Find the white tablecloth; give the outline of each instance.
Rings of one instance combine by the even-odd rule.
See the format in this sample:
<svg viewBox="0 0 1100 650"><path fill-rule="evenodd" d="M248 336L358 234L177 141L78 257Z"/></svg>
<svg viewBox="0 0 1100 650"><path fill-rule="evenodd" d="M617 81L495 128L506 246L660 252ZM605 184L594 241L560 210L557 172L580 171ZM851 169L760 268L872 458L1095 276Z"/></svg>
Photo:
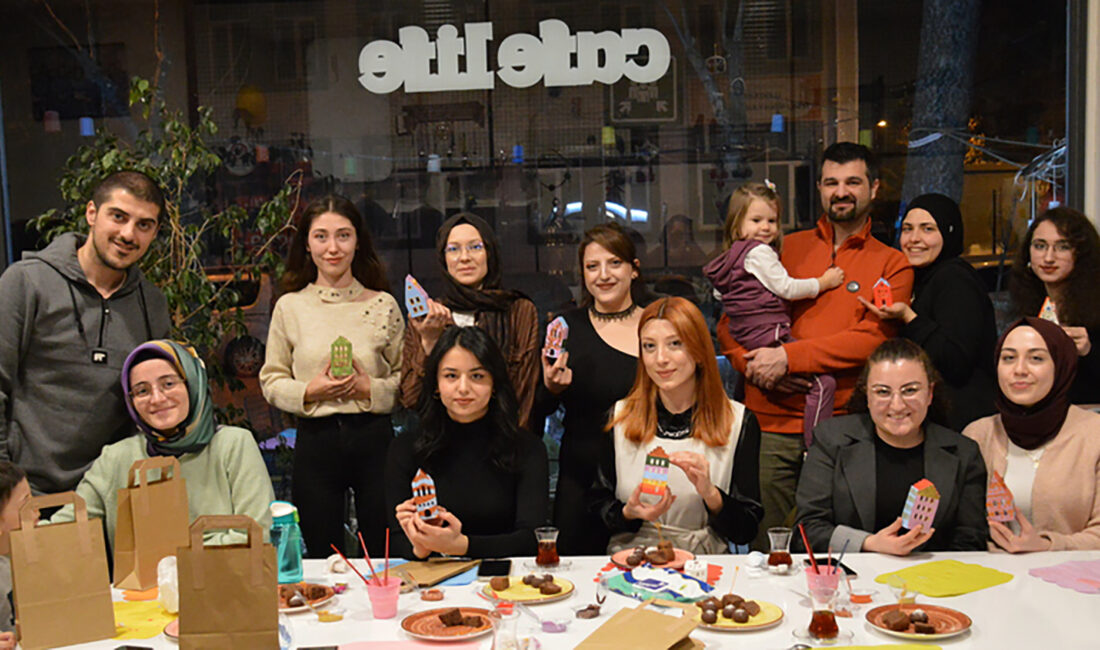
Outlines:
<svg viewBox="0 0 1100 650"><path fill-rule="evenodd" d="M929 560L951 558L983 565L1015 575L1011 582L965 595L938 599L918 596L918 601L959 609L971 617L974 625L965 636L939 642L945 647L994 649L1021 648L1052 650L1100 648L1100 595L1084 595L1027 575L1028 569L1047 566L1070 560L1100 560L1100 551L1047 553L1017 555L982 553L940 553L901 558L872 554L847 554L844 563L859 573L853 585L877 588L874 605L867 606L853 618L838 618L841 630L851 630L855 644L887 644L901 642L871 630L862 617L867 608L893 600L888 588L872 581L879 574ZM414 593L401 595L397 619L373 620L363 583L352 574L343 574L349 583L349 590L337 597L337 605L347 610L343 622L321 623L309 612L291 615L295 647L328 646L357 641L407 639L400 627L401 619L414 612L446 605L485 606L485 602L474 593L483 583L444 588L446 599L439 603L421 602ZM800 575L783 576L753 575L746 567L746 556L722 555L703 558L725 569L717 587L723 593L728 589L734 566L742 566L734 591L747 598L770 601L782 607L786 617L777 628L749 633L724 633L698 629L692 635L710 648L787 648L795 641L791 632L808 624L811 612L805 593L805 578ZM570 557L571 569L560 574L576 583L576 592L568 599L532 608L542 616L568 616L571 620L567 633L550 634L537 631L531 619L520 617L519 631L535 634L544 648L572 648L620 608L636 606L638 602L610 593L601 617L589 621L573 618L574 610L594 601L596 586L593 578L608 562L608 557ZM125 644L171 649L177 645L162 635L151 639L127 641L109 640L72 647L111 650ZM306 580L318 582L331 582L321 561L306 561ZM513 562L513 574L523 575L526 558ZM491 647L490 635L481 642L482 649ZM678 616L679 610L662 610Z"/></svg>

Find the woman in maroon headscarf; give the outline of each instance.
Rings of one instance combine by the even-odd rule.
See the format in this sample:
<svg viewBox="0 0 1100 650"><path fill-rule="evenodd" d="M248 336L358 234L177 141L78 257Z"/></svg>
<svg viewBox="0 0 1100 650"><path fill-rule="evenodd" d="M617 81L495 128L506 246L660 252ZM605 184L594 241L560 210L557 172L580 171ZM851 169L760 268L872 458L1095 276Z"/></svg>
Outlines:
<svg viewBox="0 0 1100 650"><path fill-rule="evenodd" d="M1071 405L1068 394L1075 379L1078 355L1074 341L1056 324L1030 316L1013 323L998 342L995 358L998 386L995 402L999 414L975 421L963 433L979 443L992 484L995 472L1002 477L1015 502L1016 520L1006 522L990 521L990 536L997 546L1009 552L1100 549L1100 415Z"/></svg>

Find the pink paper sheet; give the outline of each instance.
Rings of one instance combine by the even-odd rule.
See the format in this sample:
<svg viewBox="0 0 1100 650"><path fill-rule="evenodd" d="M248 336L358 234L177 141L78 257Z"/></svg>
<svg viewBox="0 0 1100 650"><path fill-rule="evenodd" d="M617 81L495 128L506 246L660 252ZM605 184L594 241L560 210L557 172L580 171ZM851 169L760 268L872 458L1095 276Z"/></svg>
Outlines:
<svg viewBox="0 0 1100 650"><path fill-rule="evenodd" d="M1029 570L1029 574L1062 587L1086 594L1100 594L1100 560L1092 561L1068 561L1057 565Z"/></svg>

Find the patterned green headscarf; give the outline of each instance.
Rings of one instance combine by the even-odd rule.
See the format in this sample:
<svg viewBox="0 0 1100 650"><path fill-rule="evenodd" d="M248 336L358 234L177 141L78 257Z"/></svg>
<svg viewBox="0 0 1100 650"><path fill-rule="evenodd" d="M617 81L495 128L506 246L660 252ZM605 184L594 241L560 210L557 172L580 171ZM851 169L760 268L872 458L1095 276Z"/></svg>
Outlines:
<svg viewBox="0 0 1100 650"><path fill-rule="evenodd" d="M168 340L153 340L140 345L131 352L124 362L121 379L125 400L130 416L146 437L148 454L152 456L161 455L179 456L185 453L201 451L211 440L217 428L214 420L213 405L205 365L191 346ZM189 398L189 414L173 431L161 431L154 429L144 422L135 410L130 392L130 375L133 367L142 362L157 358L167 360L185 381Z"/></svg>

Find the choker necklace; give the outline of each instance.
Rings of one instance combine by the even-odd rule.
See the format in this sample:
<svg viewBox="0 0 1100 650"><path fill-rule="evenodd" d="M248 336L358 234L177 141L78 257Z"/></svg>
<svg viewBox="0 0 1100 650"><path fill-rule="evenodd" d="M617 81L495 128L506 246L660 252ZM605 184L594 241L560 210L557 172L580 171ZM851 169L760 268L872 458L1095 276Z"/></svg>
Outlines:
<svg viewBox="0 0 1100 650"><path fill-rule="evenodd" d="M620 311L607 313L597 311L594 304L588 308L591 315L598 320L603 321L611 321L624 320L630 317L637 307L637 303L632 303L630 306Z"/></svg>

